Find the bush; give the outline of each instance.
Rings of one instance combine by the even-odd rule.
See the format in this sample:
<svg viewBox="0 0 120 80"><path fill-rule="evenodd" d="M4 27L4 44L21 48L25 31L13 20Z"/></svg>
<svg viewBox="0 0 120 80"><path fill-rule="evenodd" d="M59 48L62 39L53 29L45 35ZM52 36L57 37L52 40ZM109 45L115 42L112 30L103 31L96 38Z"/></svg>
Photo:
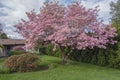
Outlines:
<svg viewBox="0 0 120 80"><path fill-rule="evenodd" d="M109 51L113 53L114 54L109 55L109 59L110 67L112 67L120 69L120 41L117 46L118 46L118 48L115 52L115 50L113 51Z"/></svg>
<svg viewBox="0 0 120 80"><path fill-rule="evenodd" d="M4 51L5 47L1 45L0 45L0 49L1 47Z"/></svg>
<svg viewBox="0 0 120 80"><path fill-rule="evenodd" d="M10 57L6 60L5 61L2 66L2 69L6 67L11 71L16 71L17 66L18 68L17 64L17 60L19 56L15 55L14 55Z"/></svg>
<svg viewBox="0 0 120 80"><path fill-rule="evenodd" d="M24 72L33 71L37 69L38 65L37 60L38 62L38 58L39 59L37 55L28 53L24 54L18 55L14 55L10 57L4 62L3 67L3 68L6 67L11 71L9 72L17 72L15 71L20 72Z"/></svg>
<svg viewBox="0 0 120 80"><path fill-rule="evenodd" d="M69 58L73 60L79 61L87 63L90 63L102 66L110 66L111 67L120 69L120 41L118 44L112 45L108 45L107 49L101 49L97 48L84 50L78 51L80 50L72 50L74 51L70 54Z"/></svg>
<svg viewBox="0 0 120 80"><path fill-rule="evenodd" d="M111 67L115 68L120 69L120 57L116 57L118 58L110 58L109 62L110 60L110 67Z"/></svg>
<svg viewBox="0 0 120 80"><path fill-rule="evenodd" d="M24 50L21 51L11 50L8 55L9 56L15 55L19 55L27 52Z"/></svg>
<svg viewBox="0 0 120 80"><path fill-rule="evenodd" d="M55 51L53 51L53 47L55 47L51 44L47 46L45 50L45 54L52 56L61 57L61 52L59 48Z"/></svg>
<svg viewBox="0 0 120 80"><path fill-rule="evenodd" d="M44 47L40 47L39 50L39 54L45 54L47 52L45 50L47 49Z"/></svg>

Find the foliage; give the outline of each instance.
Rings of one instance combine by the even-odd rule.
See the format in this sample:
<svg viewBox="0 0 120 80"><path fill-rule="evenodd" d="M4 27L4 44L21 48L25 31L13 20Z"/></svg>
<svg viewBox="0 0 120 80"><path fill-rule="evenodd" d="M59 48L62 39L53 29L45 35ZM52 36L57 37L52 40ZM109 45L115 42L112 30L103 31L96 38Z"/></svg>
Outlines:
<svg viewBox="0 0 120 80"><path fill-rule="evenodd" d="M120 69L120 42L118 42L115 50L111 49L112 50L111 52L110 50L108 51L113 53L113 55L109 55L109 62L111 67L118 68ZM113 47L112 46L112 48L113 48Z"/></svg>
<svg viewBox="0 0 120 80"><path fill-rule="evenodd" d="M120 8L120 0L117 0L117 2L111 2L110 7L111 5L111 9L112 21L113 23L120 24L120 12L119 14Z"/></svg>
<svg viewBox="0 0 120 80"><path fill-rule="evenodd" d="M64 5L60 5L58 1L57 3L56 1L54 2L45 2L41 9L40 8L40 13L37 14L34 10L26 13L28 17L29 20L28 21L24 20L22 20L22 22L16 25L18 32L23 35L27 42L27 48L35 47L36 45L40 44L42 45L53 44L54 46L53 50L55 51L59 47L62 52L62 60L65 61L68 55L75 49L83 50L88 49L86 48L92 49L96 47L106 49L106 46L109 44L113 44L117 42L118 41L114 40L114 37L117 36L116 31L116 29L110 25L105 25L102 21L102 20L98 18L98 11L99 11L96 6L94 9L89 9L85 8L82 4L77 1L74 2L70 4L66 7ZM66 48L67 49L69 49L69 53L65 53Z"/></svg>
<svg viewBox="0 0 120 80"><path fill-rule="evenodd" d="M17 66L17 62L18 56L16 55L14 55L10 57L6 60L5 61L2 66L2 68L6 67L11 71L9 72L13 71L16 71Z"/></svg>
<svg viewBox="0 0 120 80"><path fill-rule="evenodd" d="M3 67L3 68L6 67L10 70L10 72L18 71L21 72L33 71L37 69L38 65L37 63L38 59L37 55L28 53L24 54L18 55L14 55L10 57L4 62Z"/></svg>
<svg viewBox="0 0 120 80"><path fill-rule="evenodd" d="M119 52L120 52L120 51L117 52L115 52L115 49L117 49L116 45L108 45L110 46L106 49L102 49L96 48L92 49L80 50L75 49L77 50L73 50L73 51L74 52L70 53L69 57L68 55L69 59L81 62L90 63L102 66L109 66L115 68L120 68L119 64L120 60L120 58L118 54L120 54ZM61 57L61 55L59 55L61 52L60 53L57 49L54 53L53 49L52 51L53 47L52 45L48 45L50 46L46 48L46 54L52 56L56 56L57 52L58 53L59 56L56 57ZM66 54L68 52L66 48Z"/></svg>
<svg viewBox="0 0 120 80"><path fill-rule="evenodd" d="M101 49L97 48L84 50L74 50L69 56L70 59L83 62L88 63L90 63L103 66L110 66L111 67L120 69L120 45L119 48L116 46L117 44L115 45L107 45L110 46L106 48L108 49ZM120 44L119 42L118 45L119 44Z"/></svg>
<svg viewBox="0 0 120 80"><path fill-rule="evenodd" d="M8 39L7 35L4 33L0 33L0 39Z"/></svg>
<svg viewBox="0 0 120 80"><path fill-rule="evenodd" d="M6 32L5 34L2 29L3 27L1 23L0 25L0 39L8 39L7 34L6 36Z"/></svg>
<svg viewBox="0 0 120 80"><path fill-rule="evenodd" d="M43 47L39 47L39 54L45 54L46 52L45 48L46 49L47 48Z"/></svg>
<svg viewBox="0 0 120 80"><path fill-rule="evenodd" d="M23 50L21 51L15 50L11 50L8 55L8 56L17 55L23 54L27 52Z"/></svg>
<svg viewBox="0 0 120 80"><path fill-rule="evenodd" d="M0 46L0 55L1 57L5 56L4 51L5 53L5 47L1 45Z"/></svg>
<svg viewBox="0 0 120 80"><path fill-rule="evenodd" d="M118 35L117 40L120 41L120 11L119 13L120 9L120 0L117 0L116 4L115 2L111 2L110 7L111 5L111 11L112 19L111 17L112 25L117 28L117 31Z"/></svg>
<svg viewBox="0 0 120 80"><path fill-rule="evenodd" d="M4 51L5 47L1 45L0 45L0 49L1 47Z"/></svg>
<svg viewBox="0 0 120 80"><path fill-rule="evenodd" d="M110 53L106 56L110 56L109 57L108 61L110 66L116 68L120 68L120 11L119 13L120 9L120 0L117 0L117 2L111 2L110 7L111 5L111 11L112 19L111 17L112 25L113 26L117 29L117 33L118 35L114 38L119 41L118 42L118 43L113 46L108 46L108 50L105 52Z"/></svg>
<svg viewBox="0 0 120 80"><path fill-rule="evenodd" d="M61 57L61 52L59 48L55 51L53 51L54 46L51 44L49 44L45 49L45 54L58 57Z"/></svg>

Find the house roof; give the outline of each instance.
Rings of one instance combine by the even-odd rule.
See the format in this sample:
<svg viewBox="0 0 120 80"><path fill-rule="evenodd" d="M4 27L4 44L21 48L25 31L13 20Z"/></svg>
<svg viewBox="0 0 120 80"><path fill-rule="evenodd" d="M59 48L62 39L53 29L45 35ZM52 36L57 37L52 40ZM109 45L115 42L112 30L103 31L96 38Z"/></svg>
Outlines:
<svg viewBox="0 0 120 80"><path fill-rule="evenodd" d="M25 44L25 40L21 39L0 39L0 45L16 45L17 43L17 45L21 44Z"/></svg>

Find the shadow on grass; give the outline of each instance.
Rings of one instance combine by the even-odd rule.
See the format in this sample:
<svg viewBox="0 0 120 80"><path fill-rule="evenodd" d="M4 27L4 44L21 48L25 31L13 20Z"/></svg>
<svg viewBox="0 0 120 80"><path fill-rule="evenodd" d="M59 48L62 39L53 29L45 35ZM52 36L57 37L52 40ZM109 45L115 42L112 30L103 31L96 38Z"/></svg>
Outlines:
<svg viewBox="0 0 120 80"><path fill-rule="evenodd" d="M39 65L37 69L37 70L34 71L44 71L49 69L49 66L47 65Z"/></svg>

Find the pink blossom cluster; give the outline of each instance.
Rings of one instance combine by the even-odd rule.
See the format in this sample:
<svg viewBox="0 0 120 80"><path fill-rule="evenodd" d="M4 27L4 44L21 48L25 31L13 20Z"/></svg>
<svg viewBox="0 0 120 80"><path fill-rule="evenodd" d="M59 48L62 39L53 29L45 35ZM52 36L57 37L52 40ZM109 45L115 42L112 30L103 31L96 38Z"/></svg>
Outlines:
<svg viewBox="0 0 120 80"><path fill-rule="evenodd" d="M24 20L22 20L22 22L16 25L18 32L23 35L27 42L27 47L30 48L35 46L39 44L41 45L52 43L54 46L54 50L56 50L56 47L62 46L65 47L69 46L73 48L72 49L76 48L80 50L88 48L92 48L91 49L95 47L103 48L105 49L107 44L114 44L118 41L114 40L115 35L116 36L117 36L116 29L110 25L105 25L99 17L98 19L98 8L96 7L93 9L89 9L85 8L82 4L78 2L74 2L70 4L67 6L61 5L57 2L45 2L43 7L41 8L39 13L37 13L33 10L30 12L25 13L27 14L29 20L28 21Z"/></svg>
<svg viewBox="0 0 120 80"><path fill-rule="evenodd" d="M11 49L13 50L19 50L17 51L25 50L24 46L16 46Z"/></svg>

